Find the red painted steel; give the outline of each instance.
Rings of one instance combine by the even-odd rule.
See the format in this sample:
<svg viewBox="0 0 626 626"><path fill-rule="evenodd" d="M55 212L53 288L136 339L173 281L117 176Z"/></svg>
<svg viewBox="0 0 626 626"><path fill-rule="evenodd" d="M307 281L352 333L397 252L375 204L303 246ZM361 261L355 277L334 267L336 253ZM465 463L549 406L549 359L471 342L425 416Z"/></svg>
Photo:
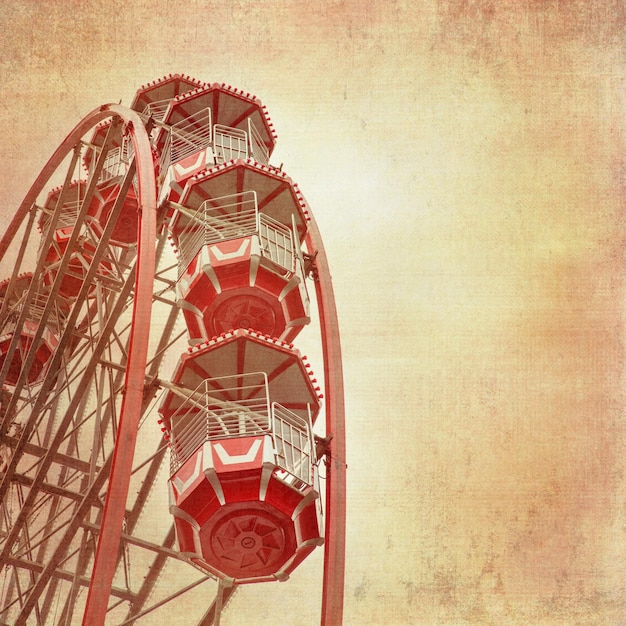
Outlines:
<svg viewBox="0 0 626 626"><path fill-rule="evenodd" d="M307 242L308 249L315 254L316 292L322 336L326 393L326 434L332 436L327 471L323 589L321 621L322 626L333 626L342 623L344 598L346 513L346 443L343 374L339 326L330 270L317 223L311 214Z"/></svg>
<svg viewBox="0 0 626 626"><path fill-rule="evenodd" d="M151 149L148 135L139 115L133 111L119 105L109 105L111 113L123 119L132 138L137 168L139 219L138 248L138 266L133 307L131 332L125 381L125 388L101 528L83 620L84 626L97 626L104 623L110 594L102 592L111 588L115 571L135 446L144 393L144 386L149 337L153 285L155 268L156 212L156 183Z"/></svg>

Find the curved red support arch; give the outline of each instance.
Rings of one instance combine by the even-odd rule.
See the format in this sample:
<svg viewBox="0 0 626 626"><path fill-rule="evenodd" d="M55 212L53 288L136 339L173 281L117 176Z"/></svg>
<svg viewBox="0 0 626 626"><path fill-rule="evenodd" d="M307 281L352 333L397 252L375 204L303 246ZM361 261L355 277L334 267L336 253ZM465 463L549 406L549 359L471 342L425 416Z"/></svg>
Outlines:
<svg viewBox="0 0 626 626"><path fill-rule="evenodd" d="M87 132L105 119L119 116L126 124L126 129L132 139L136 162L139 211L138 257L133 314L125 382L125 388L101 528L83 622L91 626L104 624L109 595L115 570L138 426L142 407L150 325L137 320L150 320L155 259L156 221L156 182L148 134L140 117L135 111L117 104L105 104L90 113L78 123L59 146L43 168L24 198L0 243L0 259L2 259L33 204L51 177L67 155Z"/></svg>
<svg viewBox="0 0 626 626"><path fill-rule="evenodd" d="M156 183L151 149L147 132L138 114L130 109L113 104L110 109L113 116L119 116L125 121L133 143L137 170L139 219L137 270L128 355L125 377L125 391L122 402L119 422L101 527L83 620L83 624L90 626L104 624L110 594L102 591L111 588L117 562L117 558L137 436L143 401L149 337L152 297L155 267L156 213Z"/></svg>
<svg viewBox="0 0 626 626"><path fill-rule="evenodd" d="M321 329L326 399L326 435L332 435L328 454L325 523L324 565L321 622L322 626L332 626L342 623L343 611L345 567L346 481L346 445L343 373L339 327L331 275L319 230L313 216L309 214L310 220L306 246L315 256L316 279L315 284Z"/></svg>

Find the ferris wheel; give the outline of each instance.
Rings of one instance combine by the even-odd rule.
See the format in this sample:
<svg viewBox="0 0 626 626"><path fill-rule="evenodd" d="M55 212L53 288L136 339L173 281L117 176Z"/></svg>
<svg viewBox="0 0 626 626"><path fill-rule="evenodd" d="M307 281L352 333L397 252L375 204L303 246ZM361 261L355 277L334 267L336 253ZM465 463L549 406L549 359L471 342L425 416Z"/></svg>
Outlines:
<svg viewBox="0 0 626 626"><path fill-rule="evenodd" d="M221 612L235 592L242 595L250 584L285 581L316 550L323 550L320 621L325 626L342 622L345 539L345 438L342 369L338 324L328 264L315 218L297 184L269 161L277 138L266 109L256 97L224 84L208 84L183 75L170 75L139 88L130 108L109 103L91 112L69 133L39 174L0 241L0 499L0 624L139 624L191 590L203 585L206 601L195 621L199 624L219 624ZM324 367L318 376L297 346L301 331L308 326L315 308ZM167 576L167 593L155 594L162 577ZM167 491L169 502L163 508L155 494Z"/></svg>

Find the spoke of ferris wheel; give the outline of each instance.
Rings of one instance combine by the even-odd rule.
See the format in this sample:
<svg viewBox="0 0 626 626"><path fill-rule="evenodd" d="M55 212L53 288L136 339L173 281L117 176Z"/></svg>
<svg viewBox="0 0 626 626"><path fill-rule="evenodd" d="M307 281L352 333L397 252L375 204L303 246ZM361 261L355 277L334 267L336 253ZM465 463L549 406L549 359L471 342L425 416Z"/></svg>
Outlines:
<svg viewBox="0 0 626 626"><path fill-rule="evenodd" d="M107 477L112 454L108 458L106 463L98 474L98 478L90 487L88 492L75 512L71 521L67 526L65 534L55 549L54 554L50 557L50 561L33 587L29 590L27 599L16 624L21 624L28 616L37 602L37 598L44 590L46 586L55 573L55 569L69 557L65 553L80 526L93 527L81 519L87 513L98 493L97 484L103 487ZM143 547L154 550L159 550L156 546L148 546L146 542L141 542L125 534L125 540ZM170 550L165 556L181 559L179 555Z"/></svg>
<svg viewBox="0 0 626 626"><path fill-rule="evenodd" d="M75 423L74 428L66 434L61 443L67 440L70 447L71 443L68 438L76 436L79 429L83 426L88 423L96 416L101 407L99 404L96 408L87 413L83 408L79 408L76 414L84 416L80 422ZM115 382L109 384L111 392L107 400L107 412L105 412L106 419L102 421L105 427L108 421L112 417L110 409L113 405L108 401L112 397L112 393L120 386L122 377L118 376ZM37 454L38 458L32 466L22 472L23 476L27 474L37 467L46 454ZM69 449L64 453L55 452L55 460L60 455L67 458L73 458L74 454ZM45 451L51 450L51 446L47 444L39 447ZM25 451L29 450L28 443L25 447ZM88 398L84 396L83 402L86 402ZM61 464L67 466L67 461ZM84 375L84 368L80 373ZM92 452L96 448L92 445ZM30 450L32 454L32 444ZM80 471L85 472L82 468ZM104 459L104 451L102 449Z"/></svg>
<svg viewBox="0 0 626 626"><path fill-rule="evenodd" d="M216 616L219 616L219 612L224 608L229 600L239 587L238 585L233 585L229 587L222 587L221 607L218 607L217 598L212 603L204 615L198 623L197 626L217 626Z"/></svg>
<svg viewBox="0 0 626 626"><path fill-rule="evenodd" d="M150 466L142 483L139 491L135 499L135 503L128 517L127 525L129 532L133 532L135 525L138 521L142 506L153 486L167 448L166 446L160 446L150 461ZM141 611L161 572L167 561L167 555L159 552L150 566L141 588L131 606L127 615L127 620ZM156 356L149 363L148 379L156 378L161 358L169 344L169 340L177 319L177 311L172 309L163 327L160 342L156 349ZM171 548L174 544L175 537L174 528L172 524L163 545Z"/></svg>
<svg viewBox="0 0 626 626"><path fill-rule="evenodd" d="M24 385L26 372L34 359L35 349L47 320L44 314L38 328L38 332L31 345L31 349L26 356L22 373L15 386L13 396L8 404L3 424L0 428L0 432L5 433L8 429L10 417L15 405L16 399ZM59 196L56 207L42 244L42 249L48 249L53 241L54 228L62 210L61 201L67 188L71 181L74 170L80 154L79 146L75 146L70 166L67 173L64 186ZM29 286L23 299L22 309L16 324L16 328L22 328L25 324L33 297L38 287L38 277L42 276L46 256L42 254L39 258ZM14 333L7 352L3 366L0 370L0 381L4 382L6 376L20 340L20 333ZM53 286L51 298L56 296ZM58 291L59 282L55 281Z"/></svg>
<svg viewBox="0 0 626 626"><path fill-rule="evenodd" d="M25 559L35 562L41 562L37 557L33 558L30 552L37 547L46 549L50 539L61 531L67 524L66 520L62 524L55 528L52 525L56 518L54 516L51 521L51 525L47 527L43 526L38 532L32 535L31 539L35 538L41 533L45 532L42 538L35 543L30 545L25 551L12 554L12 558ZM60 516L67 512L70 508L76 504L74 501L69 501L63 509L59 512L57 516ZM28 525L25 525L23 532L24 534L28 533Z"/></svg>
<svg viewBox="0 0 626 626"><path fill-rule="evenodd" d="M75 596L81 583L78 579L84 572L95 550L95 542L85 542L84 537L86 536L87 530L92 531L97 531L101 520L102 510L98 512L98 519L95 524L83 521L82 526L85 531L81 540L80 552L76 569L76 575L71 594ZM169 534L163 543L163 547L160 548L153 544L149 544L144 541L140 541L127 534L122 535L123 541L128 542L143 548L156 551L157 555L156 559L163 559L172 558L181 559L180 555L171 549L174 543L173 526L170 530L171 538L168 543ZM63 615L72 614L74 606L71 596L68 596L63 611ZM142 586L142 590L147 586L148 580L153 573L152 567L150 568ZM143 593L141 590L134 599L131 605L133 607L138 606L138 600ZM59 624L69 623L67 617L60 619ZM127 526L128 531L132 532L130 522ZM151 585L146 593L146 597L152 589ZM128 516L129 522L132 516ZM144 598L141 603L146 599Z"/></svg>
<svg viewBox="0 0 626 626"><path fill-rule="evenodd" d="M43 312L29 350L24 359L21 373L15 386L15 394L18 394L26 381L26 376L36 356L36 351L61 285L61 281L69 263L71 250L75 247L80 229L73 228L65 253L58 268ZM50 248L57 223L81 152L82 143L79 141L74 147L70 164L51 219L41 246L44 251ZM34 280L30 282L16 328L22 328L29 312L29 307L42 275L45 262L45 254L40 254L33 274ZM84 221L96 188L97 178L105 160L105 156L103 152L98 159L95 176L89 180L76 221L78 225ZM0 380L4 381L20 340L20 334L15 332L5 357L5 361L0 373ZM97 266L104 251L99 244L85 280L91 282L95 275ZM132 180L135 166L133 159L121 187L125 196ZM15 406L13 397L7 406L7 417ZM5 432L8 424L3 424L0 432ZM113 223L106 237L107 242L113 226ZM109 132L106 139L111 140L113 135ZM121 211L121 202L118 210ZM75 317L72 324L76 321Z"/></svg>
<svg viewBox="0 0 626 626"><path fill-rule="evenodd" d="M92 343L86 342L74 352L71 361L63 360L63 370L64 376L59 377L57 389L51 392L48 397L48 402L41 408L39 422L48 421L48 429L44 441L40 445L46 445L49 438L49 430L54 420L47 420L46 411L53 415L55 411L55 406L58 402L61 395L67 392L68 402L72 395L70 389L71 385L81 374L83 370L77 370L81 366L81 358L84 353L88 351L95 341L95 337L92 336ZM17 418L21 412L33 407L31 405L35 398L26 399L21 407L13 414Z"/></svg>
<svg viewBox="0 0 626 626"><path fill-rule="evenodd" d="M44 441L37 443L46 450L50 449L50 442L52 435L52 426L54 422L53 416L56 415L57 408L56 401L49 412L50 419L47 419L47 426ZM88 394L80 394L80 404L74 416L84 415L85 411L85 406L88 401ZM30 474L39 464L44 457L39 457L30 467L20 472L24 475ZM74 456L73 450L70 449L72 445L72 440L68 439L67 441L68 449L64 452L68 456ZM39 421L35 423L35 432L38 432L37 428L43 420L47 417L46 413L42 410ZM68 433L67 437L73 436L76 430L80 425L79 423L77 427ZM77 445L76 440L73 444Z"/></svg>
<svg viewBox="0 0 626 626"><path fill-rule="evenodd" d="M36 215L36 211L33 206L29 213L28 220L16 258L14 265L14 270L7 286L6 295L0 306L0 319L5 319L5 314L8 307L13 290L19 274L19 269L21 266L30 238Z"/></svg>
<svg viewBox="0 0 626 626"><path fill-rule="evenodd" d="M105 243L109 238L122 207L125 198L134 176L135 168L133 159L120 187L120 192L115 202L101 239L94 253L91 265L85 277L84 282L77 296L77 302L84 301L93 281L105 247ZM3 497L10 477L14 471L23 449L23 442L27 441L33 429L37 414L35 410L23 428L19 443L15 450L0 484L0 501ZM48 367L50 372L55 372L59 366L65 346L69 343L78 314L79 307L75 305L71 310L57 348ZM47 376L39 392L42 400L35 403L40 408L53 382L53 376ZM36 343L34 341L17 384L25 383L26 371L29 367L28 359L32 352L31 363L34 356ZM16 400L14 395L7 407L7 416ZM54 284L58 287L59 279L58 274ZM39 324L38 333L45 322Z"/></svg>
<svg viewBox="0 0 626 626"><path fill-rule="evenodd" d="M166 448L163 448L153 455L153 459L158 455L150 471L147 476L148 480L144 480L142 484L142 491L146 493L139 494L145 497L152 485ZM140 511L143 498L138 498L129 519L130 524L134 526L134 520L137 519ZM174 321L175 317L172 313L170 321L163 330L162 341L166 341ZM158 363L153 363L154 370L158 367ZM97 406L101 406L100 401ZM91 449L95 449L94 445ZM79 410L78 413L83 412Z"/></svg>
<svg viewBox="0 0 626 626"><path fill-rule="evenodd" d="M50 220L40 247L45 250L50 247L57 222L62 211L64 200L80 155L81 142L75 145L71 162L67 172L65 182L58 197L54 212ZM28 312L29 304L38 285L38 280L32 280L25 296L20 317L17 323L18 328L22 326ZM41 318L38 330L42 332L55 301L55 295L58 290L59 280L55 282ZM87 210L95 189L95 181L92 181L85 195L79 217L82 213L86 214ZM27 371L31 364L37 342L37 337L32 343L33 348L29 352L24 363L23 372ZM4 379L6 369L15 351L12 344L6 355L1 378ZM38 259L37 266L33 275L37 277L41 276L45 260L45 255L41 254ZM23 377L18 382L15 388L14 395L18 395L24 383ZM57 274L58 279L70 256L65 254L65 264L62 263ZM22 246L29 238L30 230L28 230L22 240ZM20 264L15 266L14 275L19 273ZM7 418L10 414L13 406L11 402L7 412ZM2 426L3 433L7 426L5 417L5 422ZM99 160L100 170L104 160ZM34 212L32 207L30 212L32 218ZM110 141L108 134L106 144ZM14 340L20 335L16 333ZM19 254L17 258L21 261Z"/></svg>
<svg viewBox="0 0 626 626"><path fill-rule="evenodd" d="M133 603L129 607L126 617L126 622L131 623L138 618L138 614L142 612L144 605L153 589L155 584L167 562L167 556L163 553L157 553L147 570L147 573ZM175 541L175 533L174 526L172 523L166 537L163 542L163 547L173 548Z"/></svg>
<svg viewBox="0 0 626 626"><path fill-rule="evenodd" d="M68 525L64 536L48 559L48 560L35 584L30 590L22 608L15 622L15 626L25 625L27 620L54 573L56 569L65 558L67 549L71 541L80 527L85 516L91 507L94 500L108 478L113 454L111 453L93 481L73 515L72 519Z"/></svg>
<svg viewBox="0 0 626 626"><path fill-rule="evenodd" d="M55 372L60 364L65 347L69 342L78 317L80 308L77 304L85 301L87 294L96 275L101 259L118 216L121 212L124 200L132 183L135 172L134 159L130 164L127 172L121 185L119 194L115 201L111 214L94 254L91 264L76 298L77 302L72 308L66 322L56 350L48 367L48 372ZM28 422L24 425L20 441L26 441L30 435L39 410L44 403L47 395L54 382L54 376L50 375L45 378L39 393L36 408ZM0 485L0 500L4 494L4 483L14 468L21 454L21 450L18 446ZM35 352L36 340L34 340L26 360L16 388L16 392L19 385L24 383L30 354ZM12 410L12 404L16 402L15 393L8 405L7 414ZM60 274L55 279L54 285L58 287ZM38 332L45 323L43 319L39 325ZM80 230L75 227L74 232ZM49 299L53 298L52 292ZM66 254L64 258L70 256Z"/></svg>
<svg viewBox="0 0 626 626"><path fill-rule="evenodd" d="M118 626L127 626L142 617L157 609L187 592L193 589L203 583L209 580L214 580L211 576L207 575L182 588L138 614L123 622Z"/></svg>
<svg viewBox="0 0 626 626"><path fill-rule="evenodd" d="M76 497L72 497L66 507L56 513L55 517L50 516L46 523L35 534L30 536L31 541L39 535L45 532L45 536L36 543L29 546L31 550L42 545L51 537L60 531L68 522L63 522L59 527L55 528L51 524L68 510L67 509L76 504L77 498L82 491L75 493ZM155 458L162 459L166 446L161 446L154 454L136 468L133 473L137 471L146 465L153 462ZM50 502L50 496L46 495L40 501L36 503L29 513L31 518L37 513L36 509ZM143 500L137 496L135 504L143 505ZM25 553L12 554L14 558L22 558ZM52 495L55 499L60 497L60 493L56 491ZM81 474L75 473L74 478L79 478ZM43 560L38 558L35 561L40 562Z"/></svg>
<svg viewBox="0 0 626 626"><path fill-rule="evenodd" d="M16 559L12 559L7 565L16 571L23 569L37 573L42 572L44 565L28 561L21 561ZM72 582L76 576L76 572L61 569L57 567L51 575L50 579L66 582ZM134 601L135 595L127 589L113 586L110 595L126 602L130 602ZM17 603L23 604L26 595L32 591L32 587L29 587L21 596L12 601L8 602L0 608L0 615L4 614ZM83 576L79 576L79 583L81 587L88 587L90 582L89 577ZM14 577L18 577L16 573ZM9 594L4 594L8 597Z"/></svg>
<svg viewBox="0 0 626 626"><path fill-rule="evenodd" d="M33 547L31 546L29 533L27 528L22 535L22 542L25 547L25 554L28 554L29 560L33 560L31 552L32 554ZM42 623L39 608L38 606L35 606L35 615L36 621L38 625ZM34 572L30 571L29 574L31 585L35 583L35 577ZM17 491L21 494L21 489Z"/></svg>
<svg viewBox="0 0 626 626"><path fill-rule="evenodd" d="M166 449L163 446L153 457L152 465L147 477L143 480L142 489L149 491L154 481L163 455ZM128 519L129 523L128 526L130 531L131 525L134 525L135 521L138 517L145 500L140 494L135 500L135 504ZM156 369L158 366L158 362L153 365ZM164 333L166 339L168 333Z"/></svg>
<svg viewBox="0 0 626 626"><path fill-rule="evenodd" d="M83 379L86 384L93 374L99 362L99 358L107 343L110 330L115 324L117 320L116 314L118 308L121 309L132 289L134 282L134 271L131 272L114 308L97 345L83 374ZM81 395L75 394L66 412L65 416L59 425L49 451L40 465L30 493L35 493L43 480L48 469L52 462L53 454L58 448L81 401ZM7 547L15 539L16 533L25 520L25 516L20 515L14 527L9 534L5 548L0 556L0 562L8 556ZM14 471L18 447L15 451L12 461L7 469L4 479L8 483L9 468ZM4 492L0 492L0 498L4 498Z"/></svg>
<svg viewBox="0 0 626 626"><path fill-rule="evenodd" d="M172 336L178 316L179 309L176 306L170 309L167 320L163 326L160 339L153 356L147 360L148 373L147 376L150 381L157 376L160 363L166 350L170 348L173 344L181 338L186 335L186 330L179 332L172 340Z"/></svg>
<svg viewBox="0 0 626 626"><path fill-rule="evenodd" d="M87 529L83 529L81 539L79 556L75 571L75 574L70 591L66 596L66 600L63 607L62 613L57 624L70 624L72 619L76 601L80 587L80 580L87 568L90 559L93 553L93 541L90 541L91 534ZM51 585L47 595L47 599L52 597L54 586L54 581Z"/></svg>
<svg viewBox="0 0 626 626"><path fill-rule="evenodd" d="M34 504L28 512L29 518L32 519L36 516L38 509L50 503L50 507L47 520L35 534L31 536L31 541L39 535L45 532L45 536L36 543L33 548L40 545L45 548L44 543L51 537L62 529L66 523L61 520L61 525L55 528L53 525L56 520L60 519L68 509L77 504L77 500L88 484L89 477L82 472L75 470L72 475L71 479L67 481L63 480L63 475L60 478L57 482L61 487L66 489L77 479L82 478L84 485L70 497L69 503L63 508L59 510L59 502L62 497L68 498L68 492L64 493L59 489L55 490L50 494L44 493L40 500ZM43 562L43 553L36 558L37 562ZM69 467L65 466L61 468L62 475ZM21 554L15 554L14 556L20 558ZM46 491L45 486L40 491Z"/></svg>
<svg viewBox="0 0 626 626"><path fill-rule="evenodd" d="M44 505L52 498L53 500L52 507L55 506L54 502L61 496L68 497L69 492L65 491L76 478L83 476L83 481L90 476L83 470L80 471L74 470L73 478L68 482L64 480L63 473L70 468L66 466L62 466L61 471L61 475L57 481L59 487L55 488L51 485L47 487L42 484L35 491L31 484L32 499L36 498L40 493L52 490L48 496L45 492L40 500L27 508L22 507L22 511L24 509L31 520L37 512L37 508ZM45 530L47 533L45 540L59 531L63 525L56 529L51 526L56 517L52 517L53 513L53 509L51 509L47 523L43 525L38 534ZM75 505L76 498L80 499L80 494L86 486L71 496L69 506ZM16 520L16 524L21 522L21 517ZM60 515L65 511L62 511L58 514Z"/></svg>
<svg viewBox="0 0 626 626"><path fill-rule="evenodd" d="M127 520L129 532L133 532L143 505L155 481L164 456L167 448L163 447L159 444L157 447L157 452L152 458L150 466L137 495L135 501ZM162 327L159 342L155 350L155 356L147 362L148 371L146 376L148 384L155 380L163 357L166 349L170 344L170 339L175 326L178 315L177 309L171 309L165 323Z"/></svg>

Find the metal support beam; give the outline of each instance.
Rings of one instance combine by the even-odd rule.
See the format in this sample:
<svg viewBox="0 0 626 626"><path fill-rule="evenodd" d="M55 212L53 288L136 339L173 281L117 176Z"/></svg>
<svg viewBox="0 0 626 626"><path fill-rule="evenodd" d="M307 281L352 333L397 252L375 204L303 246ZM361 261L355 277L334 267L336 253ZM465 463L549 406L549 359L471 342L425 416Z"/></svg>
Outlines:
<svg viewBox="0 0 626 626"><path fill-rule="evenodd" d="M107 458L105 463L74 513L72 519L66 528L64 538L49 557L47 563L37 581L30 590L22 609L15 622L15 626L25 626L30 615L40 596L62 561L65 559L68 546L78 530L87 512L97 498L109 475L112 459L112 455ZM108 590L112 585L108 586L107 593L107 602L109 597Z"/></svg>
<svg viewBox="0 0 626 626"><path fill-rule="evenodd" d="M218 609L221 612L235 592L240 587L237 585L233 585L229 587L222 587L221 606L218 606L218 599L216 598L198 623L198 626L217 626L216 618L218 620Z"/></svg>
<svg viewBox="0 0 626 626"><path fill-rule="evenodd" d="M173 526L162 546L157 544L126 533L121 533L121 540L127 543L156 553L164 557L182 561L186 561L179 552L171 549L173 542ZM92 531L96 534L100 534L102 529L100 525L88 522L84 522L80 525L84 528Z"/></svg>
<svg viewBox="0 0 626 626"><path fill-rule="evenodd" d="M10 557L7 562L7 565L26 570L39 574L44 570L44 564L35 562L27 559L21 559ZM128 590L116 587L111 587L111 595L129 602L133 602L136 596ZM74 581L75 576L75 572L58 568L52 572L51 577L70 582ZM79 585L87 588L90 584L90 578L83 576L78 578Z"/></svg>
<svg viewBox="0 0 626 626"><path fill-rule="evenodd" d="M127 626L135 621L175 599L208 580L212 580L211 576L206 576L192 583L172 594L148 608L121 623L119 626Z"/></svg>
<svg viewBox="0 0 626 626"><path fill-rule="evenodd" d="M333 435L329 440L327 471L323 586L321 620L322 626L334 626L342 623L343 615L345 562L346 484L346 449L343 374L339 328L331 276L326 255L315 219L311 216L306 241L308 250L313 256L315 286L321 327L326 399L326 436Z"/></svg>
<svg viewBox="0 0 626 626"><path fill-rule="evenodd" d="M84 494L64 488L58 485L42 482L38 484L38 491L65 498L75 501L81 501L84 496ZM20 474L15 473L12 480L14 482L31 488L35 481L33 478ZM95 507L102 506L102 504L99 500L95 500L94 505Z"/></svg>
<svg viewBox="0 0 626 626"><path fill-rule="evenodd" d="M52 455L52 462L71 469L86 473L90 472L90 466L89 462L64 454L57 452ZM49 451L49 449L35 444L31 442L26 442L23 447L24 453L39 457L45 456ZM18 442L18 438L5 435L0 439L10 448L15 447Z"/></svg>
<svg viewBox="0 0 626 626"><path fill-rule="evenodd" d="M132 624L142 612L146 602L167 561L168 554L164 550L160 550L157 554L150 567L141 587L137 593L135 599L131 605L126 618L125 623ZM169 530L167 535L163 542L164 548L171 550L175 540L175 535L174 526L172 525Z"/></svg>

